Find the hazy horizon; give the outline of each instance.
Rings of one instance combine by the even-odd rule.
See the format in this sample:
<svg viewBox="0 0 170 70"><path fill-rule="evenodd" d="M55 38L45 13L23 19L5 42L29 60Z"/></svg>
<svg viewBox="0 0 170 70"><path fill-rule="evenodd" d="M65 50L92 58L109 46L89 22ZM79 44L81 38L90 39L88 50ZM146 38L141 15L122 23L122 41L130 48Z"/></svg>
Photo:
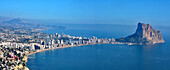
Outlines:
<svg viewBox="0 0 170 70"><path fill-rule="evenodd" d="M31 0L27 1L17 0L13 1L5 0L1 0L0 7L0 16L6 17L17 18L23 18L33 20L31 19L41 20L44 22L48 22L60 23L79 24L121 24L136 25L138 22L149 23L152 25L164 25L162 26L170 25L168 22L170 22L170 15L169 17L170 11L170 1L166 0L130 0L132 1L126 0L104 0L106 1L100 0L80 0L82 1L76 0L49 0L51 1L45 0Z"/></svg>

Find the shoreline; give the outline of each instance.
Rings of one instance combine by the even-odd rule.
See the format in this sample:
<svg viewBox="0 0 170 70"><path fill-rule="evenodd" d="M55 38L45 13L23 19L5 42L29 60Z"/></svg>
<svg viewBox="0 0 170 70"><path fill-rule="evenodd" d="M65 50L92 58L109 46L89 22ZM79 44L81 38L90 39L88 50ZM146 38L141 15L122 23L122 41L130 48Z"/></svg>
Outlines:
<svg viewBox="0 0 170 70"><path fill-rule="evenodd" d="M85 46L85 45L96 45L96 44L118 44L118 43L93 43L93 44L67 45L62 47L54 47L50 49L38 50L37 51L30 53L26 57L27 58L27 62L26 63L28 62L28 58L34 58L34 57L29 57L29 55L33 55L33 54L40 53L40 52L49 51L49 50L54 50L54 49L62 49L62 48L68 48L68 47L79 47L79 46ZM29 69L28 67L26 66ZM120 43L119 43L120 44Z"/></svg>
<svg viewBox="0 0 170 70"><path fill-rule="evenodd" d="M29 55L33 55L33 54L42 52L51 50L58 49L66 48L71 47L77 47L81 46L90 45L103 44L107 44L105 43L96 43L92 44L86 44L74 45L69 45L62 47L55 47L50 49L38 50L34 52L30 53L26 56L27 60L26 64L28 61ZM29 69L27 65L26 67ZM31 58L32 58L32 57L31 56Z"/></svg>
<svg viewBox="0 0 170 70"><path fill-rule="evenodd" d="M70 45L62 47L55 47L50 49L38 50L34 52L28 54L27 57L30 55L37 53L46 51L50 50L59 49L71 47L75 47L87 45L96 45L94 44L82 44L80 45L71 45L73 46ZM103 42L103 44L104 44L104 43Z"/></svg>

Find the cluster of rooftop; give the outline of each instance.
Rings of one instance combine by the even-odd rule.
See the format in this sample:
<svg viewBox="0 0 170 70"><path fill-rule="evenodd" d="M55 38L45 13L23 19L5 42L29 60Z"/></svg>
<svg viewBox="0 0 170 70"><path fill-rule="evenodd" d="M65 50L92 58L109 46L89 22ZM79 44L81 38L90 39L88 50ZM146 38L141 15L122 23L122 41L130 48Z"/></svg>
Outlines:
<svg viewBox="0 0 170 70"><path fill-rule="evenodd" d="M98 39L98 38L94 36L90 38L84 37L77 37L64 34L63 33L61 34L56 33L54 34L42 33L44 32L39 31L39 29L29 28L31 29L25 28L21 28L5 26L0 26L0 62L1 63L0 68L1 69L5 70L6 69L29 69L26 67L27 57L27 56L32 54L34 53L41 52L47 50L55 49L60 48L72 47L76 46L87 45L97 44L106 43L117 43L114 38L110 39L104 38L106 39L100 38L102 39Z"/></svg>

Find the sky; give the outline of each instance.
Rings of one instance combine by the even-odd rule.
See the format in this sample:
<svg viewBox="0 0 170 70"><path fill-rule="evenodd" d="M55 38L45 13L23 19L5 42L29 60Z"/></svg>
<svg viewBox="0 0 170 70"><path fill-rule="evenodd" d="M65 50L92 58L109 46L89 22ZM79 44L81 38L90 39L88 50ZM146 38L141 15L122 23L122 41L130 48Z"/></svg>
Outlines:
<svg viewBox="0 0 170 70"><path fill-rule="evenodd" d="M159 25L170 25L170 0L0 0L0 16L11 17L16 18L21 17L19 18L36 19L47 20L57 22L57 21L61 23L75 23L100 24L135 24L139 22L141 22Z"/></svg>

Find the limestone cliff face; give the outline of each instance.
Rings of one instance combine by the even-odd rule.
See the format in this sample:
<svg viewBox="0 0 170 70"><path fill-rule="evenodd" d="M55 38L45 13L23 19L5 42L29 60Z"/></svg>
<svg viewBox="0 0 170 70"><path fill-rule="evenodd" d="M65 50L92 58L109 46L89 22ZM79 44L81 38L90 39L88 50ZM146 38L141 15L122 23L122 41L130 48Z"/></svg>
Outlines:
<svg viewBox="0 0 170 70"><path fill-rule="evenodd" d="M138 26L136 32L133 34L124 38L115 39L117 40L115 41L122 42L136 43L141 44L153 44L158 43L162 43L166 42L164 41L160 31L157 30L152 28L152 26L150 24L138 23Z"/></svg>

